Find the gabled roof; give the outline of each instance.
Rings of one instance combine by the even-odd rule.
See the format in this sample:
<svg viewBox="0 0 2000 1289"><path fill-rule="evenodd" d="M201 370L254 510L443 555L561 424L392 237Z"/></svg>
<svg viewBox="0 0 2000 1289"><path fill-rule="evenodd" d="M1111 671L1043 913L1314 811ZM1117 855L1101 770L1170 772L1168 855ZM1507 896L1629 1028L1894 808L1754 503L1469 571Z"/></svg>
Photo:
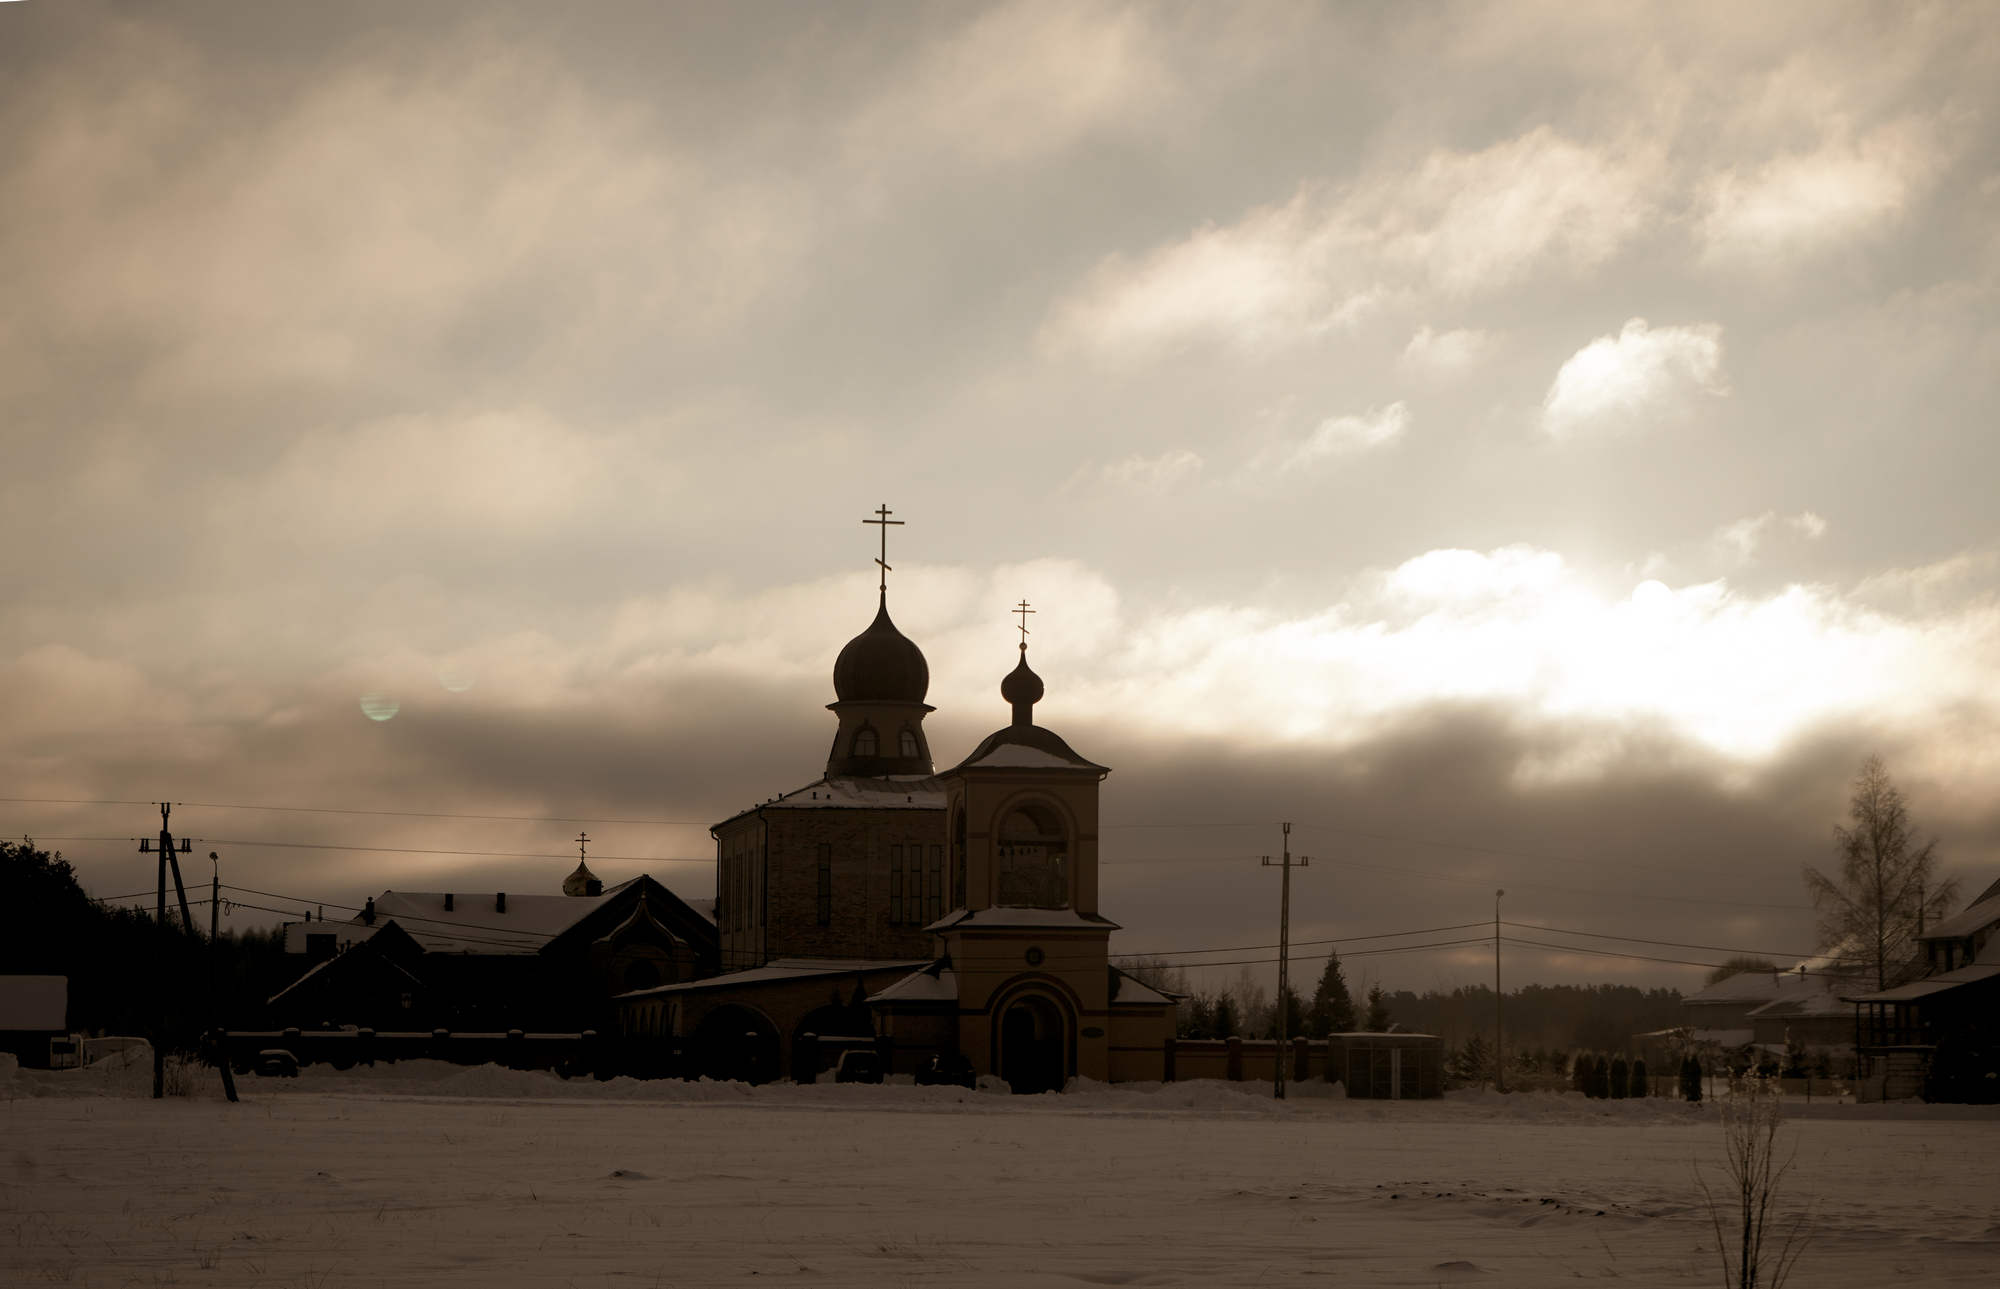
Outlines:
<svg viewBox="0 0 2000 1289"><path fill-rule="evenodd" d="M1782 981L1787 973L1767 971L1742 971L1683 999L1683 1005L1698 1005L1712 1003L1736 1003L1773 1000L1779 996Z"/></svg>
<svg viewBox="0 0 2000 1289"><path fill-rule="evenodd" d="M670 915L678 908L684 910L688 931L706 946L714 940L712 900L706 910L684 900L647 875L608 888L596 896L507 894L504 912L497 907L498 897L491 893L452 893L452 909L445 909L446 893L386 891L374 899L375 926L364 924L362 914L347 922L294 924L288 929L288 948L292 933L302 927L336 934L343 941L364 942L391 919L426 953L481 955L537 955L574 930L594 938L629 919L624 907L648 900ZM611 918L610 926L590 925Z"/></svg>
<svg viewBox="0 0 2000 1289"><path fill-rule="evenodd" d="M1110 968L1111 976L1110 1001L1116 1004L1131 1005L1175 1005L1185 996L1170 994L1153 988L1114 965Z"/></svg>
<svg viewBox="0 0 2000 1289"><path fill-rule="evenodd" d="M1751 1010L1748 1017L1769 1019L1779 1017L1852 1016L1852 1007L1839 995L1856 984L1851 978L1793 971L1781 974L1774 1000Z"/></svg>
<svg viewBox="0 0 2000 1289"><path fill-rule="evenodd" d="M975 768L1049 768L1091 771L1101 775L1110 773L1108 768L1089 761L1077 754L1054 732L1038 725L1018 724L1005 727L986 737L962 763L947 774Z"/></svg>
<svg viewBox="0 0 2000 1289"><path fill-rule="evenodd" d="M1989 891L1969 907L1926 930L1921 939L1927 942L1941 939L1970 937L2000 921L2000 896Z"/></svg>
<svg viewBox="0 0 2000 1289"><path fill-rule="evenodd" d="M863 809L941 811L945 808L945 790L936 776L870 778L834 775L825 776L789 793L739 812L715 825L717 829L759 811L782 810L844 810Z"/></svg>
<svg viewBox="0 0 2000 1289"><path fill-rule="evenodd" d="M1084 914L1068 909L994 907L975 911L956 909L923 929L927 932L940 932L955 928L1076 928L1080 926L1098 930L1122 929L1119 925L1097 914Z"/></svg>
<svg viewBox="0 0 2000 1289"><path fill-rule="evenodd" d="M1849 997L1846 1001L1854 1003L1903 1003L1916 1001L1929 996L2000 977L2000 963L1964 967L1886 990Z"/></svg>
<svg viewBox="0 0 2000 1289"><path fill-rule="evenodd" d="M794 982L816 976L829 977L895 970L907 970L927 966L926 962L905 960L826 959L778 959L760 968L629 992L617 997L628 1000L682 993L751 987Z"/></svg>
<svg viewBox="0 0 2000 1289"><path fill-rule="evenodd" d="M507 894L505 911L498 910L494 893L452 893L453 909L445 909L446 893L386 891L374 901L377 918L393 918L428 953L499 955L538 953L551 941L594 912L616 900L637 878L593 896ZM349 925L360 922L359 914Z"/></svg>

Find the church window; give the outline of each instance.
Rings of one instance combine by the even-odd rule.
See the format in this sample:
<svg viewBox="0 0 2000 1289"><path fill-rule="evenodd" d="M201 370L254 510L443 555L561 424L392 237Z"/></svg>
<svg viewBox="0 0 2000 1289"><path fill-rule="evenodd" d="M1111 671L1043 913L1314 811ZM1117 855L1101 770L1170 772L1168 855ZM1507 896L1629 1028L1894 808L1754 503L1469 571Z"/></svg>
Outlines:
<svg viewBox="0 0 2000 1289"><path fill-rule="evenodd" d="M996 902L1003 907L1065 908L1069 906L1069 859L1063 827L1054 812L1040 805L1026 804L1010 813L1000 828Z"/></svg>
<svg viewBox="0 0 2000 1289"><path fill-rule="evenodd" d="M873 757L877 755L878 739L876 731L870 727L864 727L854 736L853 753L856 757Z"/></svg>
<svg viewBox="0 0 2000 1289"><path fill-rule="evenodd" d="M910 759L918 758L921 754L918 740L914 731L905 727L900 733L900 753L903 758Z"/></svg>
<svg viewBox="0 0 2000 1289"><path fill-rule="evenodd" d="M934 844L929 847L929 877L925 888L928 901L927 922L936 922L942 915L941 905L942 887L943 854L944 848L941 844Z"/></svg>
<svg viewBox="0 0 2000 1289"><path fill-rule="evenodd" d="M890 896L890 921L893 926L904 922L905 868L904 846L900 845L891 845L890 850L889 892Z"/></svg>
<svg viewBox="0 0 2000 1289"><path fill-rule="evenodd" d="M830 925L831 901L832 845L827 843L820 843L817 848L817 924L823 927Z"/></svg>

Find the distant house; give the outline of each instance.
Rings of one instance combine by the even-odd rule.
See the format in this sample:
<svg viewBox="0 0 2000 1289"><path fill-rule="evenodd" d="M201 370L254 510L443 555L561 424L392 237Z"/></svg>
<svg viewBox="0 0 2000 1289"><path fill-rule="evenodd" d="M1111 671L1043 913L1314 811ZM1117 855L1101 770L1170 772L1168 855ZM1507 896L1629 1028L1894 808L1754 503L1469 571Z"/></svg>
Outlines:
<svg viewBox="0 0 2000 1289"><path fill-rule="evenodd" d="M1729 1048L1751 1047L1784 1061L1808 1049L1823 1051L1838 1059L1852 1058L1854 1036L1852 1007L1841 995L1852 988L1852 980L1814 969L1813 963L1802 963L1789 970L1742 971L1683 1000L1691 1042Z"/></svg>
<svg viewBox="0 0 2000 1289"><path fill-rule="evenodd" d="M308 921L285 925L286 949L305 968L299 978L269 1001L270 1019L279 1025L306 1028L349 1025L383 1031L454 1030L574 1032L613 1027L615 995L710 976L718 970L718 940L711 914L646 876L605 889L581 866L558 894L385 892L348 922Z"/></svg>
<svg viewBox="0 0 2000 1289"><path fill-rule="evenodd" d="M2000 1091L2000 984L2000 880L1993 883L1969 907L1919 936L1921 950L1896 983L1887 989L1848 996L1856 1011L1857 1047L1883 1100L1928 1094L1942 1100L1934 1075L1951 1084L1966 1078L1971 1086L1945 1092L1955 1100L1969 1093L1985 1101ZM1970 1061L1980 1069L1962 1069Z"/></svg>
<svg viewBox="0 0 2000 1289"><path fill-rule="evenodd" d="M52 1043L65 1044L70 1040L67 1025L68 977L59 975L0 975L0 1052L12 1053L23 1067L46 1068L51 1064Z"/></svg>

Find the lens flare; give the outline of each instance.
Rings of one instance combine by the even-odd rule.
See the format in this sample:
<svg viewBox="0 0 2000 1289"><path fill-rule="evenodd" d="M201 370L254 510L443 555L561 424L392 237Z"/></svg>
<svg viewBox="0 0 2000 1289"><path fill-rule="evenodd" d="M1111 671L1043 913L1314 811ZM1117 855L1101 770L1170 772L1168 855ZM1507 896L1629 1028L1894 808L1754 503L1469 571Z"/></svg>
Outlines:
<svg viewBox="0 0 2000 1289"><path fill-rule="evenodd" d="M360 708L369 719L376 721L388 721L400 711L400 702L388 694L379 691L365 694L360 698Z"/></svg>
<svg viewBox="0 0 2000 1289"><path fill-rule="evenodd" d="M438 676L439 683L447 690L454 693L462 693L469 689L474 684L474 678L470 675L443 673Z"/></svg>

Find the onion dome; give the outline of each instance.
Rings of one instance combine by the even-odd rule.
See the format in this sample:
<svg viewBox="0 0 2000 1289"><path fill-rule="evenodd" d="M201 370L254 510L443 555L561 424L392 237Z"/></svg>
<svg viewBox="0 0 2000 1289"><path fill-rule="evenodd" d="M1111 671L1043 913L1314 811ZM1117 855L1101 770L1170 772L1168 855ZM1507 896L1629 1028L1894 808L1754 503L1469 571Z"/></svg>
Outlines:
<svg viewBox="0 0 2000 1289"><path fill-rule="evenodd" d="M848 642L836 659L833 676L837 699L842 702L923 702L928 690L928 664L920 648L897 629L887 613L885 594L876 616L868 629Z"/></svg>
<svg viewBox="0 0 2000 1289"><path fill-rule="evenodd" d="M1029 666L1026 659L1026 643L1020 646L1021 656L1016 668L1004 678L1001 687L1001 696L1013 706L1015 726L1033 725L1033 707L1045 694L1044 682Z"/></svg>
<svg viewBox="0 0 2000 1289"><path fill-rule="evenodd" d="M594 896L602 893L602 882L588 869L586 864L580 861L579 866L563 883L563 893L568 896Z"/></svg>

